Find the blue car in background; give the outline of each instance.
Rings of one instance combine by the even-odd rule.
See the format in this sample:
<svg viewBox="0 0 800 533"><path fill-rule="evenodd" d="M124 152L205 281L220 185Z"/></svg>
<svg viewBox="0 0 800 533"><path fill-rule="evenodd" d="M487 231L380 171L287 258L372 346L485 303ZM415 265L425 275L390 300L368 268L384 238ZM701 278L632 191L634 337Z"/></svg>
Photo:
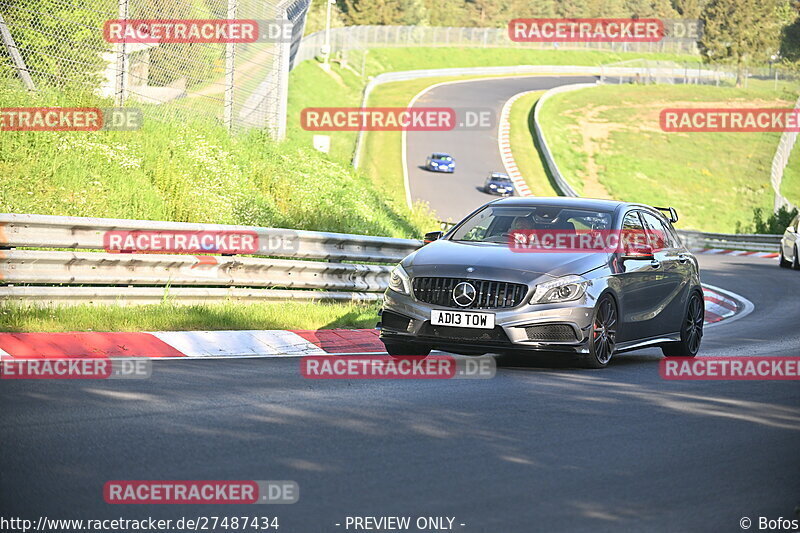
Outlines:
<svg viewBox="0 0 800 533"><path fill-rule="evenodd" d="M447 172L452 173L455 169L455 161L449 154L441 153L434 153L427 158L426 169L435 172Z"/></svg>

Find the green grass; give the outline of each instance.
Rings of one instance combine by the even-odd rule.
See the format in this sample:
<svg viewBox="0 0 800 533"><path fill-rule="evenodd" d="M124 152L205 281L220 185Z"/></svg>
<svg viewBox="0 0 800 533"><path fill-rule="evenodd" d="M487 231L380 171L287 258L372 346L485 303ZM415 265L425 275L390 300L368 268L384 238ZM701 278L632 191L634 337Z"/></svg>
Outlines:
<svg viewBox="0 0 800 533"><path fill-rule="evenodd" d="M401 204L390 204L367 176L298 142L274 143L264 132L254 131L232 136L219 124L185 116L163 121L145 119L143 130L130 132L3 132L0 147L0 212L8 212L236 224L402 237L419 237L428 226ZM48 105L110 107L110 103L90 96L47 92L30 95L6 85L0 85L0 107Z"/></svg>
<svg viewBox="0 0 800 533"><path fill-rule="evenodd" d="M800 205L800 150L796 143L790 155L788 164L785 170L781 185L781 194L791 202L796 205Z"/></svg>
<svg viewBox="0 0 800 533"><path fill-rule="evenodd" d="M0 331L7 332L121 331L241 330L278 329L370 328L374 328L377 321L377 304L338 303L332 304L287 302L283 303L257 303L245 305L237 303L227 303L200 305L180 305L168 303L126 307L103 305L52 306L46 307L27 306L10 303L0 303Z"/></svg>
<svg viewBox="0 0 800 533"><path fill-rule="evenodd" d="M289 89L287 119L287 135L292 141L304 146L313 146L313 134L329 135L331 139L330 157L346 164L350 163L354 149L357 132L315 132L302 130L300 121L301 111L307 107L360 107L364 80L350 70L341 68L337 64L332 64L331 73L325 72L315 60L301 62L291 71Z"/></svg>
<svg viewBox="0 0 800 533"><path fill-rule="evenodd" d="M687 103L734 103L741 106L790 107L797 97L796 89L781 85L776 91L770 83L751 82L748 89L702 86L658 86L610 85L553 96L542 109L541 118L547 139L562 172L578 191L591 196L600 191L615 199L674 206L682 217L679 227L719 232L735 232L737 224L748 225L752 220L753 210L760 207L770 212L773 199L769 179L770 166L780 133L665 133L660 130L657 117L660 109ZM588 137L595 149L591 162L585 144Z"/></svg>
<svg viewBox="0 0 800 533"><path fill-rule="evenodd" d="M545 91L535 91L521 97L512 105L509 117L510 129L509 137L516 164L532 193L536 196L558 196L558 192L551 183L549 175L544 162L541 158L533 128L533 107Z"/></svg>

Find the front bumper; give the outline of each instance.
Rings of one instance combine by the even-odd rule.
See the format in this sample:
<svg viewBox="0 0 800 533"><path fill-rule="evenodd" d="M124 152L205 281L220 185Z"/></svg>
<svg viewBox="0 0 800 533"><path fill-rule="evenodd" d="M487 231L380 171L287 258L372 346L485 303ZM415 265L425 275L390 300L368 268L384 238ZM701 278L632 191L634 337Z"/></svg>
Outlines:
<svg viewBox="0 0 800 533"><path fill-rule="evenodd" d="M462 310L428 304L392 291L387 291L384 300L383 315L381 323L381 339L385 340L430 346L434 349L456 352L485 353L510 352L550 352L587 353L594 303L589 295L580 300L559 304L522 305L512 309L465 309L469 311L495 314L495 330L434 326L430 324L431 310L436 309L455 311ZM552 338L542 337L542 331L556 331L560 333ZM554 328L543 328L539 326L559 326ZM571 330L572 335L562 335Z"/></svg>
<svg viewBox="0 0 800 533"><path fill-rule="evenodd" d="M513 191L509 191L501 192L495 189L494 190L490 188L484 188L484 191L488 194L499 196L507 197L509 196L513 196Z"/></svg>
<svg viewBox="0 0 800 533"><path fill-rule="evenodd" d="M435 172L453 173L455 169L455 167L451 167L443 166L434 167L430 165L428 165L428 170Z"/></svg>

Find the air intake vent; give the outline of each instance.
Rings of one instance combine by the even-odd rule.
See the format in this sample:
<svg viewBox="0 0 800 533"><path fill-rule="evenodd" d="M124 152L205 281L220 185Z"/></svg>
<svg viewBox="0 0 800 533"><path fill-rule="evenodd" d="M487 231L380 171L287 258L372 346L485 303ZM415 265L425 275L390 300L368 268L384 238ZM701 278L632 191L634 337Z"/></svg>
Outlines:
<svg viewBox="0 0 800 533"><path fill-rule="evenodd" d="M541 325L526 327L525 329L528 339L533 341L550 342L573 342L578 340L572 327L565 324L551 324L549 325Z"/></svg>
<svg viewBox="0 0 800 533"><path fill-rule="evenodd" d="M381 316L381 327L404 332L407 331L410 320L409 318L399 314L384 310Z"/></svg>

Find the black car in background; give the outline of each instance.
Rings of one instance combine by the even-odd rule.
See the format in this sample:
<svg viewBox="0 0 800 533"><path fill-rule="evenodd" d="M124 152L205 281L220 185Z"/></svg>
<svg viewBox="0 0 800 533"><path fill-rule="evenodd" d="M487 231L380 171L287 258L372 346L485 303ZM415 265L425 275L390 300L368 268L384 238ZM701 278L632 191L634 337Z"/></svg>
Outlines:
<svg viewBox="0 0 800 533"><path fill-rule="evenodd" d="M493 172L486 178L483 189L485 193L496 195L505 196L514 196L514 185L512 180L507 174L499 172Z"/></svg>

